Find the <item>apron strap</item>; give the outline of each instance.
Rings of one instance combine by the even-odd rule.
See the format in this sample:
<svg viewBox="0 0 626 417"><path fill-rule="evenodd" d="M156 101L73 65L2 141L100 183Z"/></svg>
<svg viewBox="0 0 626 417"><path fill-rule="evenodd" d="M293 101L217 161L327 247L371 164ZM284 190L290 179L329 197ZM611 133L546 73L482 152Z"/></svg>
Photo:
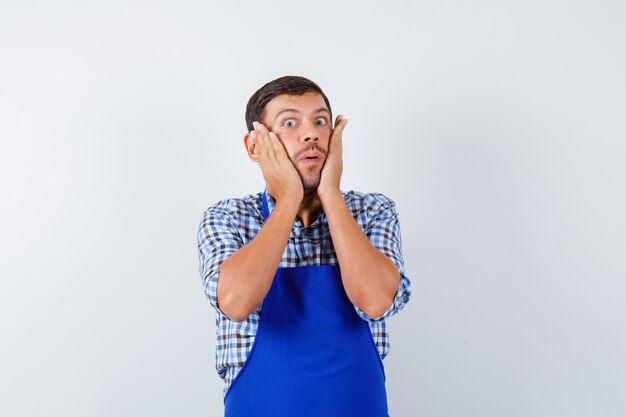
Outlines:
<svg viewBox="0 0 626 417"><path fill-rule="evenodd" d="M263 211L264 221L266 221L269 216L270 212L269 211L267 199L267 190L265 190L262 195L262 201Z"/></svg>

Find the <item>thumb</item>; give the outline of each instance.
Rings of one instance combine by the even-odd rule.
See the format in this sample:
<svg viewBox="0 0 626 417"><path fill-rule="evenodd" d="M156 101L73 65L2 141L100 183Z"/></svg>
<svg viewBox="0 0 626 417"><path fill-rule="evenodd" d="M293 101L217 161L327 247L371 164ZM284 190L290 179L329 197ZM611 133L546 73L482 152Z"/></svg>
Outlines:
<svg viewBox="0 0 626 417"><path fill-rule="evenodd" d="M335 126L333 130L333 135L338 134L342 134L343 130L348 123L348 120L343 117L341 114L336 117L335 124Z"/></svg>

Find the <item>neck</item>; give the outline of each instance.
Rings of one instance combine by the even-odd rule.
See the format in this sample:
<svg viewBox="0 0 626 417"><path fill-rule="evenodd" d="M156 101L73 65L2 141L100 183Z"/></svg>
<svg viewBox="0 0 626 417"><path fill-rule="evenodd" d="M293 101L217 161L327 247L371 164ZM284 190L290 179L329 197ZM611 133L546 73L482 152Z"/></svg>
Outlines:
<svg viewBox="0 0 626 417"><path fill-rule="evenodd" d="M297 216L301 221L304 226L307 227L311 225L319 215L322 208L322 204L316 192L312 194L304 197L301 203L298 211Z"/></svg>

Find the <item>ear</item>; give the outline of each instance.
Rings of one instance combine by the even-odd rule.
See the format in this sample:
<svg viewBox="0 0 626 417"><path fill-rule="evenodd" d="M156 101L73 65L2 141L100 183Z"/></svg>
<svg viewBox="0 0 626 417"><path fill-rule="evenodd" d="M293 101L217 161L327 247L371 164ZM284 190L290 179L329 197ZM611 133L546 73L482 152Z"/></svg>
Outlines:
<svg viewBox="0 0 626 417"><path fill-rule="evenodd" d="M246 133L243 139L245 147L249 158L252 162L258 163L259 161L258 153L253 139L249 133Z"/></svg>

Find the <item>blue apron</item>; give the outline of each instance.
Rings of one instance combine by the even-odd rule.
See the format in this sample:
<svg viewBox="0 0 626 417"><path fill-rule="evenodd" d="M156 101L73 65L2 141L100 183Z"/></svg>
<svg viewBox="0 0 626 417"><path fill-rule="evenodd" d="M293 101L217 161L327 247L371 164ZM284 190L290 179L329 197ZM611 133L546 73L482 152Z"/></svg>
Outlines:
<svg viewBox="0 0 626 417"><path fill-rule="evenodd" d="M232 383L224 399L226 417L388 417L384 369L367 323L358 316L344 290L338 266L322 265L278 269L270 289L263 301L259 325L253 345L244 365ZM265 193L263 193L263 212L265 220L270 215Z"/></svg>

